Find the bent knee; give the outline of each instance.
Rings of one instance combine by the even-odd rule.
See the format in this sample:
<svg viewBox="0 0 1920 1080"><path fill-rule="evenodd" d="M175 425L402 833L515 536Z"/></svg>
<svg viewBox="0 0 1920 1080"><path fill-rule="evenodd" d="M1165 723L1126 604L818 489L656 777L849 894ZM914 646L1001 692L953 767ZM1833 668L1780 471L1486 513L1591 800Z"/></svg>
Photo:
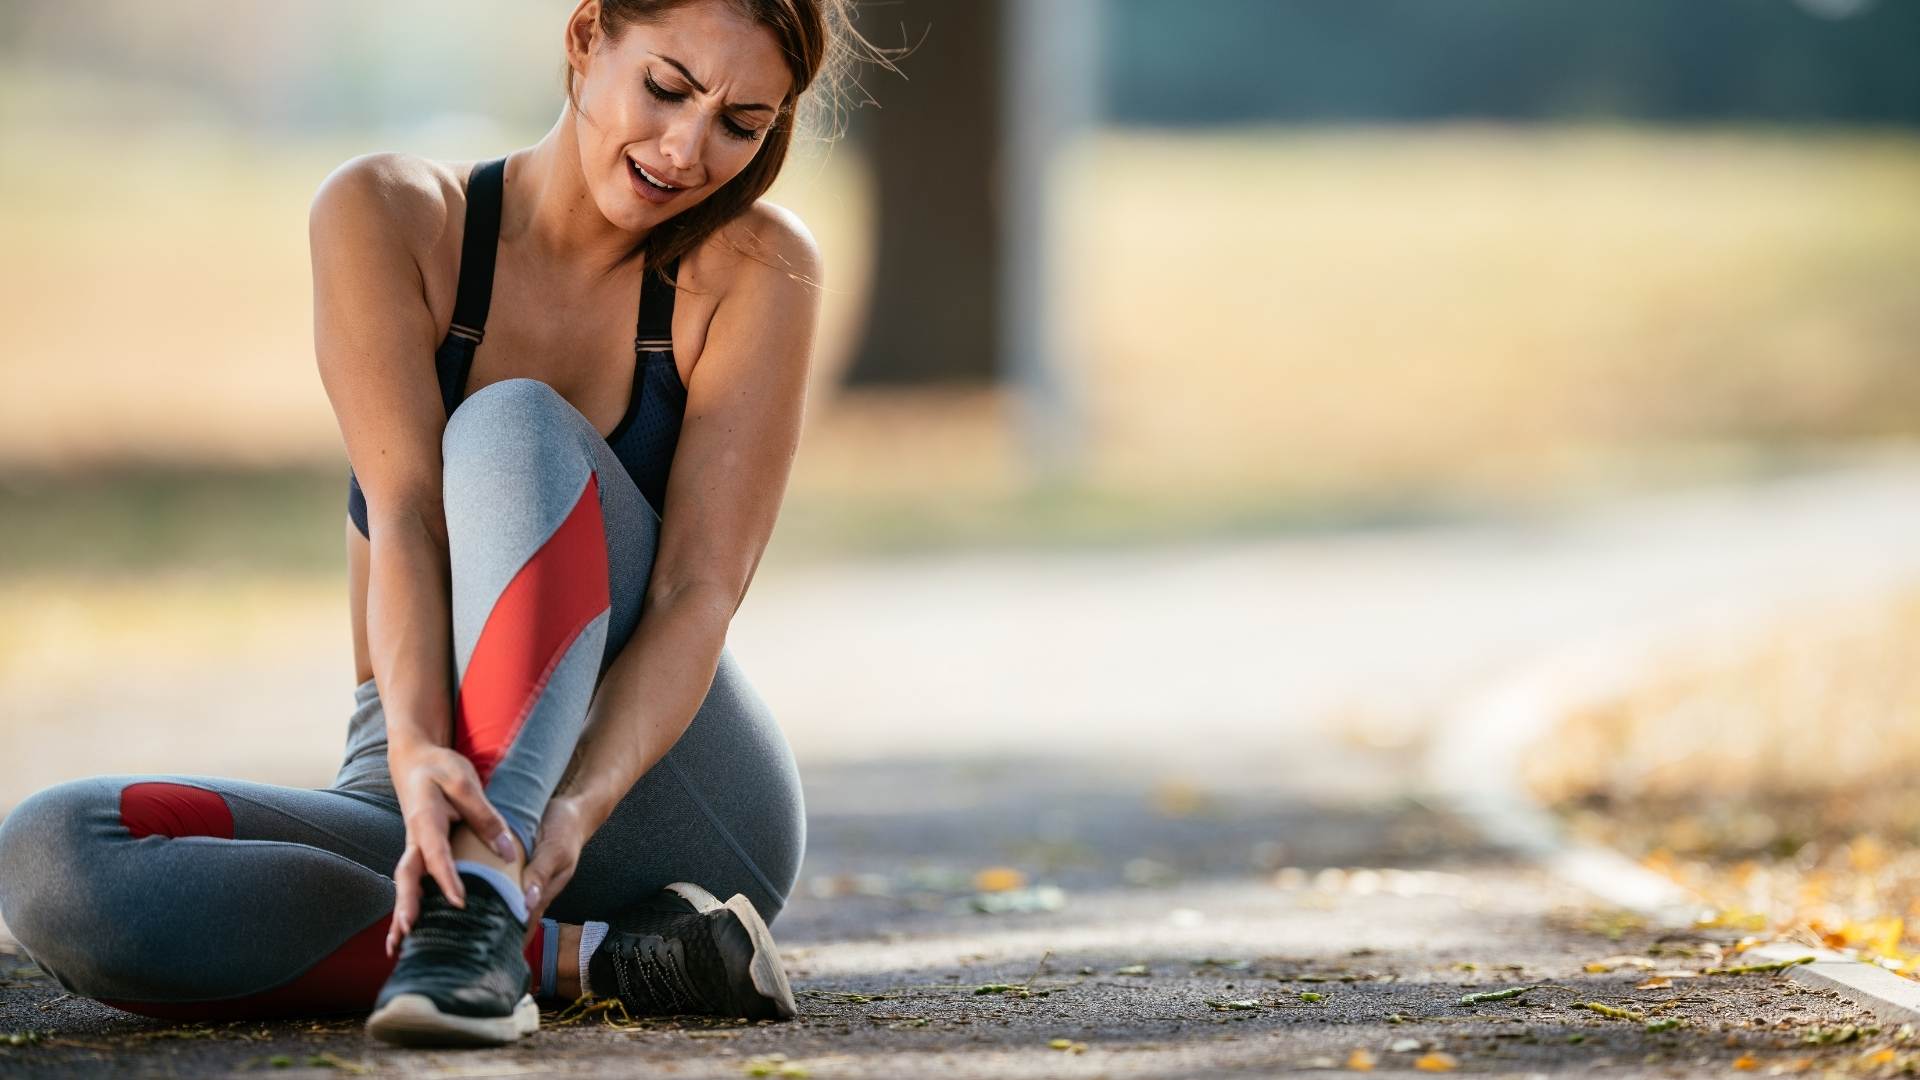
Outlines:
<svg viewBox="0 0 1920 1080"><path fill-rule="evenodd" d="M596 434L590 423L548 385L529 378L515 378L488 385L461 404L443 435L442 500L450 530L458 530L463 522L490 534L537 535L550 531L573 510L594 469L587 439Z"/></svg>
<svg viewBox="0 0 1920 1080"><path fill-rule="evenodd" d="M100 957L89 951L104 926L125 926L149 900L137 882L125 879L126 860L143 837L233 836L232 814L219 794L190 784L120 777L97 777L63 783L38 791L16 806L0 824L0 913L13 937L69 990L86 992L78 983L94 984ZM121 941L114 951L121 959L140 942Z"/></svg>
<svg viewBox="0 0 1920 1080"><path fill-rule="evenodd" d="M80 926L94 917L103 843L118 820L119 784L97 778L60 784L36 792L13 809L0 824L0 913L13 937L41 964L52 967L60 943L80 937Z"/></svg>
<svg viewBox="0 0 1920 1080"><path fill-rule="evenodd" d="M503 445L524 445L527 435L565 431L579 414L570 403L548 384L526 376L500 380L475 391L458 405L449 419L442 437L443 456L450 459L463 453L492 451Z"/></svg>

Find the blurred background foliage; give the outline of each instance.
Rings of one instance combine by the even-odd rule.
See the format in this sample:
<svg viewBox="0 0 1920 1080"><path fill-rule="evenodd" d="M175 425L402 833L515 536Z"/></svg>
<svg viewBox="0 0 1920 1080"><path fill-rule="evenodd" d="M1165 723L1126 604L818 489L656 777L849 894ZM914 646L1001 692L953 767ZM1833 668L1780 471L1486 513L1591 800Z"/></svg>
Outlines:
<svg viewBox="0 0 1920 1080"><path fill-rule="evenodd" d="M1014 386L841 387L864 330L877 222L859 99L886 103L900 76L868 68L840 105L853 137L803 146L773 197L797 209L819 236L832 272L809 427L770 560L959 544L1132 542L1155 537L1524 512L1647 485L1778 470L1902 443L1920 430L1920 65L1920 6L1855 0L1625 0L1607 4L1386 0L1109 0L1099 6L1099 124L1058 146L1059 260L1045 292L1068 347L1057 358L1085 414L1072 470L1040 476L1013 428ZM561 0L280 3L13 0L0 15L0 375L0 567L13 579L157 573L338 575L345 458L312 362L305 212L317 183L345 158L380 149L473 159L533 142L559 112ZM858 26L879 45L917 44L923 66L968 5L865 5Z"/></svg>

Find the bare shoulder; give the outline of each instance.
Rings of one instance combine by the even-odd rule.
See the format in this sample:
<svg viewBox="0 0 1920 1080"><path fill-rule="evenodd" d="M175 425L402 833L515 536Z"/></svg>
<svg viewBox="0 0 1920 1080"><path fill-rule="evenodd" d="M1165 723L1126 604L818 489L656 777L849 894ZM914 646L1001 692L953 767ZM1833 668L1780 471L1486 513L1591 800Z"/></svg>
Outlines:
<svg viewBox="0 0 1920 1080"><path fill-rule="evenodd" d="M816 239L800 217L789 209L763 198L713 233L691 255L682 272L682 285L722 297L742 287L763 289L783 280L801 282L809 292L823 282L824 267Z"/></svg>
<svg viewBox="0 0 1920 1080"><path fill-rule="evenodd" d="M464 189L454 168L440 162L401 152L379 152L356 156L337 167L319 184L310 209L310 232L314 242L381 235L401 242L418 260L443 240L456 211L464 211Z"/></svg>

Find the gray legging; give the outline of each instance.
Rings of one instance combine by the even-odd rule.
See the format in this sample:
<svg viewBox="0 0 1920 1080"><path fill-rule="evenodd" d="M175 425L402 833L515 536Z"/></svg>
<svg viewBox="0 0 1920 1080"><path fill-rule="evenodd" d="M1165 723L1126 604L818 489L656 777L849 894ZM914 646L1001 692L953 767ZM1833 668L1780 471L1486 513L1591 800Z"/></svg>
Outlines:
<svg viewBox="0 0 1920 1080"><path fill-rule="evenodd" d="M353 1011L368 1008L391 968L383 944L405 832L388 771L384 712L374 683L356 686L344 761L331 787L303 789L200 776L113 776L65 782L30 795L0 825L0 916L35 961L69 991L149 1015L189 1018ZM637 624L659 537L660 518L590 422L544 382L510 378L475 391L450 417L443 439L456 686L454 743L479 766L489 798L526 842L571 755L596 688ZM723 651L713 683L684 736L633 787L583 849L576 872L526 946L539 991L552 993L558 923L603 919L673 881L693 881L721 898L743 892L770 923L777 917L797 877L805 840L804 805L795 761L781 731L729 652Z"/></svg>

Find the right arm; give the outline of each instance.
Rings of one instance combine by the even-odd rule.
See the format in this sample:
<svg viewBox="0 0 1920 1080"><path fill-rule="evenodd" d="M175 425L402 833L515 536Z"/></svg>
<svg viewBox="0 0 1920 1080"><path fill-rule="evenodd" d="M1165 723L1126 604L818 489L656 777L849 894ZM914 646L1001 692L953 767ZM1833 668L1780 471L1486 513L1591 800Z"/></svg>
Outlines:
<svg viewBox="0 0 1920 1080"><path fill-rule="evenodd" d="M447 528L441 498L441 435L445 413L434 371L435 319L427 302L421 256L440 240L448 218L448 199L427 167L394 154L357 157L334 171L320 186L310 212L317 367L367 504L370 538L366 630L375 683L386 715L390 766L408 825L408 851L395 873L398 882L430 872L450 897L462 896L445 829L452 817L464 818L485 838L505 832L505 824L485 799L470 763L451 750L453 676ZM396 906L396 930L404 926L403 904ZM444 803L422 785L444 790Z"/></svg>

